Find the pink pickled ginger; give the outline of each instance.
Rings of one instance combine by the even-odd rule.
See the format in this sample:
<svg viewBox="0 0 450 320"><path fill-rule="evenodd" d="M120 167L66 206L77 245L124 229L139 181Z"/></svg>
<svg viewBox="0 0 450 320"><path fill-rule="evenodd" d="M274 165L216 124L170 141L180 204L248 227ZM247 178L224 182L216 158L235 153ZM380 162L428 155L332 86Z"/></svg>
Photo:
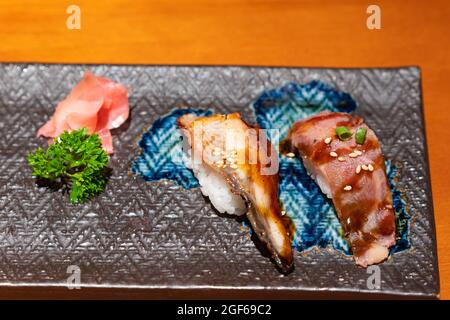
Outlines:
<svg viewBox="0 0 450 320"><path fill-rule="evenodd" d="M83 78L66 98L57 105L55 112L49 121L37 131L37 135L52 138L57 137L65 131L71 131L86 127L89 133L98 133L102 141L103 148L107 153L112 154L113 150L112 136L110 130L118 127L126 121L129 115L128 93L124 86L105 78L95 76L91 72L86 71Z"/></svg>

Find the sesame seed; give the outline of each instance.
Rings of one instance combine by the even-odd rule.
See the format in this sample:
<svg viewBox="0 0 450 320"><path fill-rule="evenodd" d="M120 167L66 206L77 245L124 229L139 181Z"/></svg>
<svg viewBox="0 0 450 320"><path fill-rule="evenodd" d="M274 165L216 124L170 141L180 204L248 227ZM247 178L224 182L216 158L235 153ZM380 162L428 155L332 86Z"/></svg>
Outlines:
<svg viewBox="0 0 450 320"><path fill-rule="evenodd" d="M226 164L216 164L216 167L221 168L225 168L226 166Z"/></svg>
<svg viewBox="0 0 450 320"><path fill-rule="evenodd" d="M361 171L361 165L358 165L356 168L356 172L358 175Z"/></svg>
<svg viewBox="0 0 450 320"><path fill-rule="evenodd" d="M393 206L389 204L385 206L387 207L385 208L392 209L393 207Z"/></svg>
<svg viewBox="0 0 450 320"><path fill-rule="evenodd" d="M325 144L329 144L332 140L332 138L330 137L328 137L324 139Z"/></svg>
<svg viewBox="0 0 450 320"><path fill-rule="evenodd" d="M367 165L363 165L361 166L362 170L366 170L365 171L369 170L368 166Z"/></svg>
<svg viewBox="0 0 450 320"><path fill-rule="evenodd" d="M360 156L363 154L362 152L358 150L354 150L353 152Z"/></svg>
<svg viewBox="0 0 450 320"><path fill-rule="evenodd" d="M233 164L228 165L231 167L229 168L236 169L239 167L237 165L233 163Z"/></svg>
<svg viewBox="0 0 450 320"><path fill-rule="evenodd" d="M352 190L352 186L348 185L344 187L345 192L346 191L348 191Z"/></svg>
<svg viewBox="0 0 450 320"><path fill-rule="evenodd" d="M353 152L349 154L349 157L354 158L359 157L357 156L359 155L354 152Z"/></svg>
<svg viewBox="0 0 450 320"><path fill-rule="evenodd" d="M222 160L217 161L215 162L216 166L223 166L224 165L224 161Z"/></svg>
<svg viewBox="0 0 450 320"><path fill-rule="evenodd" d="M227 158L226 161L230 163L235 163L236 161L236 159L234 158Z"/></svg>
<svg viewBox="0 0 450 320"><path fill-rule="evenodd" d="M337 153L333 151L328 154L332 157L338 157Z"/></svg>
<svg viewBox="0 0 450 320"><path fill-rule="evenodd" d="M338 156L338 161L342 161L340 162L345 161L345 158L341 156L340 156L339 158Z"/></svg>
<svg viewBox="0 0 450 320"><path fill-rule="evenodd" d="M295 157L295 154L292 152L290 152L286 154L286 156L291 158Z"/></svg>
<svg viewBox="0 0 450 320"><path fill-rule="evenodd" d="M368 165L368 169L371 173L372 172L374 171L374 167L370 164Z"/></svg>
<svg viewBox="0 0 450 320"><path fill-rule="evenodd" d="M286 213L286 211L284 210L283 211L282 209L281 214L283 217Z"/></svg>

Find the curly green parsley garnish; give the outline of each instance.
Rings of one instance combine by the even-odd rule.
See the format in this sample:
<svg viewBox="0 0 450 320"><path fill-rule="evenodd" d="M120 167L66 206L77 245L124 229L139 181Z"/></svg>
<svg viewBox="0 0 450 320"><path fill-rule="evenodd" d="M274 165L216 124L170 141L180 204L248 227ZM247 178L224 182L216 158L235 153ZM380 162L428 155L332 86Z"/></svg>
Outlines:
<svg viewBox="0 0 450 320"><path fill-rule="evenodd" d="M104 190L108 179L110 171L107 167L109 159L108 155L102 148L101 140L97 134L90 135L85 128L69 132L65 132L55 139L53 143L46 149L38 148L35 152L28 155L28 162L32 169L32 175L37 178L39 184L56 189L63 188L70 192L70 202L74 204L84 202L88 199Z"/></svg>

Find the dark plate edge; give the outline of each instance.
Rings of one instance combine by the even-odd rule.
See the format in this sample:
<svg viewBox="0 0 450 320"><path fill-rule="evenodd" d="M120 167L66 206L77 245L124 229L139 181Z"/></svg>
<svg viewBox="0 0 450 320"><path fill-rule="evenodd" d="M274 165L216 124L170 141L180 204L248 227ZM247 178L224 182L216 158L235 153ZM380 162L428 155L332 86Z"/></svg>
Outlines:
<svg viewBox="0 0 450 320"><path fill-rule="evenodd" d="M393 299L397 300L414 299L436 300L440 298L432 293L381 291L359 290L338 290L329 288L298 290L283 288L273 288L268 290L263 288L241 287L188 286L180 286L176 287L164 286L147 287L145 286L97 285L93 286L89 285L81 286L81 289L68 289L64 284L48 285L20 285L4 286L0 283L0 299L9 298L41 298L44 291L47 298L79 299L83 298L99 298L99 296L110 299L115 297L133 299L139 298L154 299L204 299L208 300L221 299L235 300L238 299L264 299L268 300L293 299L356 299L360 300L371 299Z"/></svg>
<svg viewBox="0 0 450 320"><path fill-rule="evenodd" d="M433 255L436 262L435 267L436 280L437 286L435 287L436 291L436 297L440 299L440 285L439 262L437 250L437 238L434 206L433 201L433 196L431 180L431 174L429 156L428 146L428 142L426 132L425 111L424 107L423 86L422 71L420 67L413 67L417 70L419 79L420 111L421 118L422 122L422 132L424 139L423 143L424 145L424 154L427 165L426 171L427 175L426 182L429 192L429 202L431 213L431 226L433 231L434 239L434 251Z"/></svg>
<svg viewBox="0 0 450 320"><path fill-rule="evenodd" d="M328 69L337 70L362 70L367 69L390 70L413 68L419 70L419 75L421 77L420 66L416 65L400 65L376 67L350 67L328 66L312 66L290 65L272 65L232 64L162 64L140 63L92 63L88 62L78 63L42 62L32 61L34 62L18 61L12 61L10 62L0 62L0 65L9 65L16 66L20 65L24 66L29 65L54 66L102 66L125 67L156 67L199 68L243 68L248 69L257 68L280 69L319 69L324 70Z"/></svg>
<svg viewBox="0 0 450 320"><path fill-rule="evenodd" d="M122 64L116 63L112 64L94 63L58 63L46 62L42 63L38 62L0 62L1 66L12 66L25 67L29 65L52 66L93 66L142 67L206 68L210 69L221 68L234 68L257 69L261 68L278 69L308 69L312 70L316 69L353 70L368 70L372 69L383 70L413 69L417 70L419 81L420 109L420 114L423 126L422 131L424 139L423 143L425 148L425 160L427 164L426 171L428 175L426 183L429 189L430 207L432 213L430 222L434 235L434 251L433 255L436 262L434 268L436 275L437 286L435 286L436 291L427 293L413 292L406 293L392 291L380 292L371 292L367 290L336 290L325 288L316 291L326 290L323 296L327 296L335 294L340 295L356 294L371 297L378 296L407 297L416 297L421 298L425 297L433 299L440 297L440 280L437 247L436 226L432 193L431 176L424 110L422 72L420 66L414 66L410 65L404 66L376 67L316 67L292 66L274 65L270 66L260 65L243 65L191 64L140 64L126 63ZM203 289L206 291L230 291L237 290L240 292L253 292L258 293L265 292L269 293L278 292L286 292L293 295L302 295L305 293L315 295L314 291L306 289L295 290L282 288L247 288L243 287L235 288L217 288L206 289L203 287L188 286L180 288L168 289L156 286L155 287L143 286L118 286L100 285L98 286L87 286L82 288L89 290L109 290L117 288L128 290L149 291L185 291ZM10 288L8 291L14 288L21 289L32 289L36 288L41 291L39 288L55 288L67 290L64 285L48 286L46 284L36 285L11 285L0 282L0 289ZM4 291L1 291L0 298Z"/></svg>

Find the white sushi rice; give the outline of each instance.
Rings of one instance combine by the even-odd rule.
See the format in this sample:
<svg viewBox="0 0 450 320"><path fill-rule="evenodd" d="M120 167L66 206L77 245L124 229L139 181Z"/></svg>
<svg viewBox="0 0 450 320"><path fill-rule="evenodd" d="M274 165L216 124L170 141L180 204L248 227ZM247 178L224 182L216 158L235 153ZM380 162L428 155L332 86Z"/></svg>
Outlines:
<svg viewBox="0 0 450 320"><path fill-rule="evenodd" d="M205 166L201 165L194 173L199 181L201 186L201 190L204 195L209 197L210 201L219 212L237 215L243 215L246 211L246 206L245 202L240 195L232 193L225 180L220 174Z"/></svg>
<svg viewBox="0 0 450 320"><path fill-rule="evenodd" d="M193 162L191 156L192 150L188 140L185 135L182 135L182 160L186 167L192 170L199 183L203 195L208 197L215 208L221 213L227 213L233 215L244 215L247 211L246 201L239 195L232 192L225 178L219 173L215 171L202 161L201 163Z"/></svg>
<svg viewBox="0 0 450 320"><path fill-rule="evenodd" d="M241 215L246 213L246 204L244 199L239 195L234 194L230 189L224 177L203 163L201 164L195 164L193 168L191 161L187 161L186 165L192 170L199 182L202 193L209 198L214 207L221 213L226 213L234 215Z"/></svg>

